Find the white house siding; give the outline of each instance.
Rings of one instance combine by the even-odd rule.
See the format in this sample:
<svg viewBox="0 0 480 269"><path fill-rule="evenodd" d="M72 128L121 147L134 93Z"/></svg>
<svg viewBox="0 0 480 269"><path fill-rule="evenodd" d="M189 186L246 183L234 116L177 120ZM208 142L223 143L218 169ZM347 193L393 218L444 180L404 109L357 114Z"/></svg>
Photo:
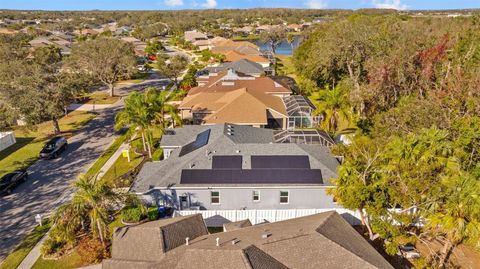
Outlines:
<svg viewBox="0 0 480 269"><path fill-rule="evenodd" d="M316 208L320 209L327 208L340 208L326 192L326 187L279 187L271 187L220 188L201 189L197 188L160 190L154 190L142 197L146 202L151 204L171 206L177 209L182 210L193 208L198 208L204 210L212 210L277 209L307 209ZM211 191L220 191L220 204L211 204ZM288 204L284 204L280 203L280 191L289 191L289 200ZM257 202L253 201L253 190L260 191L260 201ZM180 196L186 196L188 201L188 206L180 206Z"/></svg>
<svg viewBox="0 0 480 269"><path fill-rule="evenodd" d="M16 140L13 132L0 132L0 151L1 151L15 144L16 142Z"/></svg>

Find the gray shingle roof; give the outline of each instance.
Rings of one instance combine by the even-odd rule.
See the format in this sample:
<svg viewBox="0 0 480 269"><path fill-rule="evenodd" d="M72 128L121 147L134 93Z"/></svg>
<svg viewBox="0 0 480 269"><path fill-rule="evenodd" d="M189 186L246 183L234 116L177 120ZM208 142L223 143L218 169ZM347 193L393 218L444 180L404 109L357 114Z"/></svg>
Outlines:
<svg viewBox="0 0 480 269"><path fill-rule="evenodd" d="M239 72L245 74L263 74L265 73L264 69L261 64L251 61L247 59L243 59L233 62L231 62L223 63L215 67L207 67L201 71L200 70L201 75L203 70L204 71L211 73L217 73L230 69L234 70L235 72Z"/></svg>
<svg viewBox="0 0 480 269"><path fill-rule="evenodd" d="M208 234L206 227L200 214L191 215L191 216L160 220L146 223L135 226L126 226L115 230L113 236L112 258L136 261L145 261L154 262L162 260L165 252L169 251L185 243L185 238L188 237L192 239Z"/></svg>
<svg viewBox="0 0 480 269"><path fill-rule="evenodd" d="M255 155L308 155L311 169L320 169L322 174L323 181L323 185L331 185L329 179L336 177L336 169L338 165L338 161L330 154L328 148L318 145L309 145L282 143L273 143L273 131L268 129L263 129L246 126L230 125L233 126L233 135L228 135L229 124L219 124L221 125L202 126L201 128L188 126L181 128L175 129L175 132L180 135L178 141L173 137L164 136L169 139L164 142L163 138L160 146L166 146L179 145L185 141L190 142L194 140L200 129L204 130L210 128L210 137L207 145L183 156L179 156L180 149L175 149L167 160L158 162L146 163L141 170L131 189L132 192L141 193L147 192L152 188L159 188L174 187L180 184L181 173L183 169L212 169L212 155L243 155L243 165L242 169L251 169L251 163L250 156ZM211 185L214 186L238 186L234 184L223 185ZM191 134L191 138L187 138L187 134ZM181 186L196 186L191 184Z"/></svg>
<svg viewBox="0 0 480 269"><path fill-rule="evenodd" d="M162 260L146 260L132 259L130 252L141 253L146 246L140 245L129 246L129 241L122 243L123 238L113 239L113 249L118 251L112 255L112 259L103 262L103 268L188 268L209 269L220 268L224 269L235 268L267 269L274 268L295 268L310 269L323 268L327 269L358 268L372 269L376 268L389 269L393 267L335 211L332 211L274 223L256 225L227 232L200 236L190 241L188 246L183 244L164 253ZM138 235L137 241L148 240L155 234L144 233ZM118 247L125 248L119 256ZM181 223L173 221L170 225L177 225ZM219 245L215 242L218 237ZM159 224L154 221L153 226ZM161 248L156 250L161 253Z"/></svg>

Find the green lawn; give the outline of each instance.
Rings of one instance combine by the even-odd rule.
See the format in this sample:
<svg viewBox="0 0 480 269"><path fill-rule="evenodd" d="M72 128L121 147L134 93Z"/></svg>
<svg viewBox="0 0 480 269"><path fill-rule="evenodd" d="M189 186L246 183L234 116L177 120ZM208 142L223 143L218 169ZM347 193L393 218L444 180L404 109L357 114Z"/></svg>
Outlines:
<svg viewBox="0 0 480 269"><path fill-rule="evenodd" d="M142 156L135 154L131 149L130 154L131 162L129 163L127 158L122 156L122 155L118 158L110 169L103 175L102 179L107 181L114 182L115 179L123 175L132 170L138 165L140 164L142 160Z"/></svg>
<svg viewBox="0 0 480 269"><path fill-rule="evenodd" d="M115 96L110 96L109 92L103 91L97 91L84 96L86 99L84 103L89 104L96 104L100 105L107 104L113 104L117 102L120 98L121 97Z"/></svg>
<svg viewBox="0 0 480 269"><path fill-rule="evenodd" d="M81 259L78 253L74 250L73 252L69 254L64 256L57 260L46 260L41 257L36 261L32 268L33 269L64 269L77 268L85 265L81 260Z"/></svg>
<svg viewBox="0 0 480 269"><path fill-rule="evenodd" d="M283 55L278 55L276 56L277 62L277 69L278 75L283 75L291 77L296 80L296 72L292 61L292 57L291 56Z"/></svg>
<svg viewBox="0 0 480 269"><path fill-rule="evenodd" d="M46 122L35 126L35 130L28 130L25 128L17 128L14 130L17 142L16 144L0 152L0 176L18 169L25 168L34 163L38 158L38 154L47 140L53 136L53 128L51 122ZM62 118L59 122L62 135L68 137L72 136L74 131L78 130L88 122L95 117L92 113L76 111L71 113L67 116Z"/></svg>
<svg viewBox="0 0 480 269"><path fill-rule="evenodd" d="M37 226L22 242L10 255L6 257L6 258L0 266L0 269L13 269L17 267L23 260L33 248L42 237L47 233L50 228L50 225L47 220L43 226Z"/></svg>
<svg viewBox="0 0 480 269"><path fill-rule="evenodd" d="M123 143L126 140L127 136L126 134L119 136L109 147L96 161L88 171L87 170L86 176L88 177L92 177L96 176L104 165L111 157L116 151Z"/></svg>
<svg viewBox="0 0 480 269"><path fill-rule="evenodd" d="M260 35L250 35L246 36L236 36L231 39L234 41L247 41L256 40L260 39Z"/></svg>

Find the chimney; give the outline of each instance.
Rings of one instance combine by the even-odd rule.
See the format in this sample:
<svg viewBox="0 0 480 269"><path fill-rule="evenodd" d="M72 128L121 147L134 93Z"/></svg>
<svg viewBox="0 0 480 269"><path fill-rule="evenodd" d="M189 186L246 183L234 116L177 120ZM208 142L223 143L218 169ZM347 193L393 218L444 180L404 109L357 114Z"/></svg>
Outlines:
<svg viewBox="0 0 480 269"><path fill-rule="evenodd" d="M186 244L187 247L189 244L189 237L187 237L185 238Z"/></svg>
<svg viewBox="0 0 480 269"><path fill-rule="evenodd" d="M217 237L216 240L216 246L219 247L220 246L219 243L220 238Z"/></svg>

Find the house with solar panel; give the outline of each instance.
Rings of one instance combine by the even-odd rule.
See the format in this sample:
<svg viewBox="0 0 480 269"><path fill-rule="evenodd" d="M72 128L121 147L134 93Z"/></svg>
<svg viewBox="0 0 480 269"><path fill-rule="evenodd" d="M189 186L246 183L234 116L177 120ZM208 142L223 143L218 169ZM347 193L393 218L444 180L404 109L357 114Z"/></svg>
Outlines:
<svg viewBox="0 0 480 269"><path fill-rule="evenodd" d="M332 187L331 178L336 178L339 161L330 153L328 145L333 142L329 136L318 131L315 136L298 134L294 138L290 138L288 133L280 134L270 129L255 128L250 126L227 124L215 125L192 125L170 130L163 136L160 145L164 150L165 160L158 162L150 162L145 164L139 173L130 191L139 195L149 204L168 206L180 210L235 210L268 209L272 210L285 209L326 209L339 208L331 196L327 195L326 190ZM290 143L289 140L299 141L301 137L312 140L313 136L319 143Z"/></svg>

